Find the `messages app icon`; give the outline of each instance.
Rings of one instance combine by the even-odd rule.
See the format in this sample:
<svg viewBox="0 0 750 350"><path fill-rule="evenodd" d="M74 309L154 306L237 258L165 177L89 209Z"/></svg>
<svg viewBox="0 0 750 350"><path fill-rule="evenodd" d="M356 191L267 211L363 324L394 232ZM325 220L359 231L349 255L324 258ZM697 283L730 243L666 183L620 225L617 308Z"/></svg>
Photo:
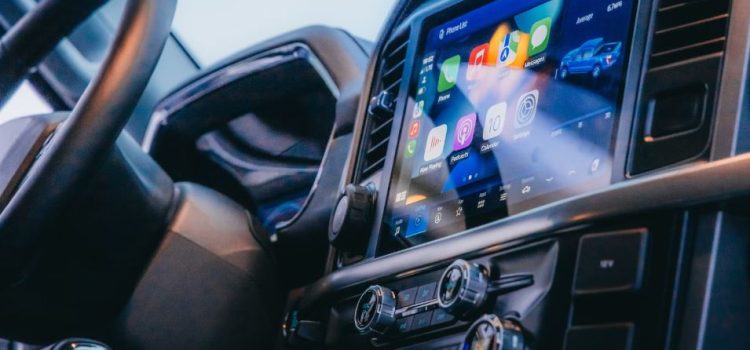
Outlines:
<svg viewBox="0 0 750 350"><path fill-rule="evenodd" d="M461 59L460 55L456 55L449 58L444 61L441 67L440 75L437 89L439 94L448 90L454 87L457 81Z"/></svg>
<svg viewBox="0 0 750 350"><path fill-rule="evenodd" d="M546 17L534 23L531 28L530 35L530 41L528 54L531 56L541 53L546 50L547 46L548 46L551 29L552 22L551 17Z"/></svg>

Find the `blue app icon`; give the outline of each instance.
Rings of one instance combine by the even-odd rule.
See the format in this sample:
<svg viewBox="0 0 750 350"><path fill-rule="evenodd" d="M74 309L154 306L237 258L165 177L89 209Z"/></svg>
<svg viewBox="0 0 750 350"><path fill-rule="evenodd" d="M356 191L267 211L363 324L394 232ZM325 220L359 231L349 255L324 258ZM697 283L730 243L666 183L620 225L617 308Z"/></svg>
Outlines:
<svg viewBox="0 0 750 350"><path fill-rule="evenodd" d="M404 237L409 238L423 233L427 231L428 219L429 221L427 207L424 205L420 205L415 207L412 213L409 218L409 221L406 234Z"/></svg>

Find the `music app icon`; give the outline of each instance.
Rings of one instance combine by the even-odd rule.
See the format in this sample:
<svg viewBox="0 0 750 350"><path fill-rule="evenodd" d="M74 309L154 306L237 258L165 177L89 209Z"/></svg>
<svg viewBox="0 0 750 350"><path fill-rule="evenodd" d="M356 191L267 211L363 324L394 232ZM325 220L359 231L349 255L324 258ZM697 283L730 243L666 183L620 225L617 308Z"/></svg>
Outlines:
<svg viewBox="0 0 750 350"><path fill-rule="evenodd" d="M474 48L471 53L468 61L467 78L470 81L478 79L481 75L482 66L483 67L487 65L487 59L489 52L490 44L484 44Z"/></svg>

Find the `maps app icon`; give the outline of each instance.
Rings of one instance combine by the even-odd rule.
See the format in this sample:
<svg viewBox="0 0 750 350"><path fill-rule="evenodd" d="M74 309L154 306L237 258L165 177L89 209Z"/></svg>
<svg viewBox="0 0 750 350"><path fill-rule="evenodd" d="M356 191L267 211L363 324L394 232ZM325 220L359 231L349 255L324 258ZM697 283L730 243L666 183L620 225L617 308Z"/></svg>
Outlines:
<svg viewBox="0 0 750 350"><path fill-rule="evenodd" d="M510 65L515 62L517 57L520 37L520 31L514 31L507 34L504 39L502 48L500 54L499 60L501 64Z"/></svg>

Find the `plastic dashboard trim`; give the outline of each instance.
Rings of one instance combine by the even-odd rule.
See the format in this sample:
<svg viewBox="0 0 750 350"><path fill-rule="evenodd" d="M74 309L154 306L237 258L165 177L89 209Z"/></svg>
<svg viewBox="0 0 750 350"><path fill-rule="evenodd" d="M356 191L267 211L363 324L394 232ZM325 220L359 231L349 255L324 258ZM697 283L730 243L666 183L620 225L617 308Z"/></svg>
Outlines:
<svg viewBox="0 0 750 350"><path fill-rule="evenodd" d="M555 235L557 231L623 215L652 210L662 210L680 208L750 194L750 153L718 161L684 166L667 173L651 175L619 183L605 189L574 197L525 212L498 223L491 223L477 228L388 255L364 261L333 272L310 286L300 304L302 310L307 310L337 294L382 278L414 274L455 258L479 255L500 250L512 244L530 242Z"/></svg>
<svg viewBox="0 0 750 350"><path fill-rule="evenodd" d="M284 64L293 60L301 58L307 61L317 71L328 87L334 97L339 98L340 90L317 56L309 46L300 42L295 42L280 46L223 67L179 89L159 104L152 115L142 143L144 152L149 153L160 129L165 125L169 123L169 119L172 114L220 87L246 76Z"/></svg>

